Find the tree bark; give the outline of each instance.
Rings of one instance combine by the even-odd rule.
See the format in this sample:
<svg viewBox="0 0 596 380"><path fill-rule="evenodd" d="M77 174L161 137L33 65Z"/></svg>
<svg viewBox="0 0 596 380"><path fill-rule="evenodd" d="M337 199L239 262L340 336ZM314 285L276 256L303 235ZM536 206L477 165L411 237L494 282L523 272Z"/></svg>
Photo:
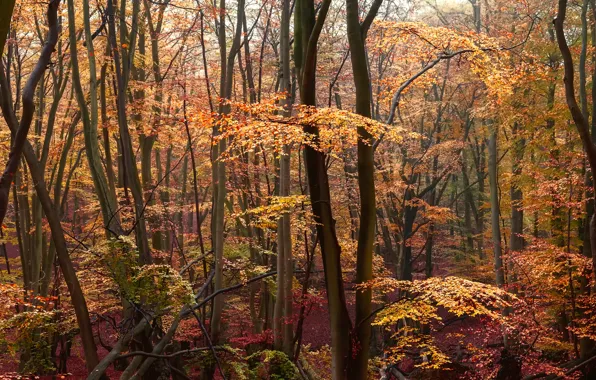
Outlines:
<svg viewBox="0 0 596 380"><path fill-rule="evenodd" d="M340 255L341 251L337 238L335 227L335 221L332 214L329 181L326 165L326 155L311 146L306 144L303 151L313 214L317 223L317 231L319 238L323 261L331 327L332 355L332 379L346 379L351 347L350 331L352 327L346 304L341 269ZM316 18L314 0L297 0L296 5L295 28L295 61L300 87L301 103L310 106L316 106L316 74L317 44L331 1L327 0L323 1ZM304 126L304 132L313 137L314 143L318 142L318 128L311 126Z"/></svg>
<svg viewBox="0 0 596 380"><path fill-rule="evenodd" d="M90 107L88 108L86 99L81 82L78 59L74 0L68 0L69 33L73 87L78 102L82 120L86 153L89 167L102 212L105 231L118 235L121 234L119 218L116 214L117 207L114 193L110 191L102 165L99 153L98 134L98 100L95 56L90 23L90 15L88 2L83 3L85 42L87 48L89 68L89 101Z"/></svg>
<svg viewBox="0 0 596 380"><path fill-rule="evenodd" d="M358 185L360 197L360 216L358 232L356 284L363 284L372 279L373 248L376 236L376 203L374 173L374 155L372 135L362 126L358 127L357 157ZM360 25L358 0L346 0L346 16L347 30L354 82L356 90L356 113L371 119L371 85L365 46L366 29L375 16L381 1L376 1L373 5L373 10L365 20L364 26ZM348 379L367 379L370 340L371 334L371 290L356 290L356 315L352 341L352 360L349 365L348 372Z"/></svg>
<svg viewBox="0 0 596 380"><path fill-rule="evenodd" d="M568 45L566 39L564 29L564 23L566 15L567 5L567 0L559 0L557 16L553 22L555 30L557 43L563 59L564 65L564 78L566 102L583 144L592 174L592 183L594 183L594 175L596 175L596 147L592 141L592 137L589 128L588 122L582 113L576 100L574 84L574 72L573 59ZM590 227L591 253L593 265L593 276L596 275L596 246L594 243L596 240L596 223L593 215Z"/></svg>
<svg viewBox="0 0 596 380"><path fill-rule="evenodd" d="M48 38L43 48L40 58L23 91L23 106L20 123L17 122L10 97L10 90L4 74L4 69L0 66L0 74L1 90L0 103L3 115L14 137L14 141L21 146L16 149L11 149L11 156L7 165L9 170L8 175L2 177L1 181L9 180L8 185L9 187L16 171L21 153L25 156L37 195L47 219L58 257L58 261L71 296L71 300L77 319L84 351L87 369L91 371L98 362L98 358L86 302L70 257L57 211L48 193L43 176L43 172L39 168L39 164L33 148L27 140L27 133L32 120L34 109L33 95L37 84L50 61L51 55L58 37L57 12L59 1L53 0L48 5L48 12L47 16L49 25Z"/></svg>
<svg viewBox="0 0 596 380"><path fill-rule="evenodd" d="M515 183L520 177L522 170L520 163L523 158L524 150L525 140L516 136L516 140L513 147L513 159L512 172L514 176L510 189L511 209L511 225L510 248L511 252L521 251L524 247L523 230L523 193L520 187ZM513 130L514 135L518 131L518 127L515 123Z"/></svg>
<svg viewBox="0 0 596 380"><path fill-rule="evenodd" d="M0 4L0 56L3 52L9 30L10 28L10 24L16 0L3 0Z"/></svg>
<svg viewBox="0 0 596 380"><path fill-rule="evenodd" d="M293 333L292 314L293 292L292 294L293 274L292 245L291 239L290 214L285 212L278 222L278 242L277 246L278 254L277 266L278 274L277 291L274 320L276 329L275 337L276 348L284 351L291 358L293 354ZM290 117L292 102L290 83L290 39L289 35L290 17L290 0L283 0L282 7L281 39L280 50L280 61L282 70L280 84L280 89L287 94L286 98L283 102L285 116ZM290 196L290 147L286 145L283 148L283 153L279 160L279 196L284 197Z"/></svg>
<svg viewBox="0 0 596 380"><path fill-rule="evenodd" d="M108 19L108 28L109 34L108 38L111 48L111 53L114 61L117 90L117 111L123 159L123 167L126 173L126 184L131 190L133 197L135 213L135 222L134 226L137 245L139 253L139 260L141 264L149 264L153 261L149 250L145 219L143 214L144 208L144 202L130 135L128 127L126 112L126 94L130 68L133 58L135 49L137 21L139 9L139 0L133 0L133 27L131 31L128 59L121 59L120 54L120 50L117 45L116 36L115 18L114 5L112 0L108 0L106 11ZM125 33L124 32L121 25L121 33Z"/></svg>
<svg viewBox="0 0 596 380"><path fill-rule="evenodd" d="M212 232L213 245L215 257L214 293L223 288L224 233L226 188L226 163L220 158L227 148L226 139L220 139L217 148L213 150L214 154L213 184L214 188L213 228ZM240 41L242 30L242 23L245 1L239 0L235 32L230 52L226 54L226 36L225 32L226 26L225 20L226 16L225 12L226 6L225 0L220 0L220 7L221 11L219 29L220 58L222 64L220 90L221 101L219 107L220 116L230 113L230 106L226 101L231 99L233 83L233 72L236 56L240 48ZM222 295L214 298L211 320L211 339L214 344L218 344L221 337L221 317L226 297ZM215 124L213 130L213 134L215 138L221 134L223 125Z"/></svg>
<svg viewBox="0 0 596 380"><path fill-rule="evenodd" d="M494 262L494 266L496 281L496 285L501 288L505 285L505 274L503 265L501 241L500 220L500 213L498 192L497 165L497 132L494 128L490 133L488 144L489 158L489 164L488 169L489 173L490 191L491 219L493 246Z"/></svg>

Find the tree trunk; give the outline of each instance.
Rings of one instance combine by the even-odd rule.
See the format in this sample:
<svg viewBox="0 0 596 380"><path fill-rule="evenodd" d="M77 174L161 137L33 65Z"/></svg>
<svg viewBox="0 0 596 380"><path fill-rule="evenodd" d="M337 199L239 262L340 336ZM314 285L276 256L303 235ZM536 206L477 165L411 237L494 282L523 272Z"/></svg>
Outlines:
<svg viewBox="0 0 596 380"><path fill-rule="evenodd" d="M215 255L215 267L214 292L223 288L224 218L226 194L226 163L219 159L226 149L226 139L220 139L217 148L213 150L214 164L213 173L214 201L212 229L213 248ZM224 102L231 99L233 80L233 71L236 55L240 47L240 40L242 29L242 22L244 10L244 0L239 0L235 32L232 45L228 54L226 56L226 30L225 13L226 5L225 0L220 0L220 7L221 11L219 33L220 57L221 61L220 94L222 100L219 107L220 116L230 113L230 106ZM219 343L221 332L221 317L226 297L222 295L214 298L211 320L211 339L214 345ZM215 124L213 128L213 134L215 138L221 134L223 125Z"/></svg>
<svg viewBox="0 0 596 380"><path fill-rule="evenodd" d="M511 252L521 251L524 247L523 230L523 194L521 188L515 183L520 177L522 170L520 163L523 158L525 141L524 139L516 137L517 139L514 144L512 172L514 176L510 189L511 209L511 225L510 248ZM518 131L518 127L515 123L513 130L514 135Z"/></svg>
<svg viewBox="0 0 596 380"><path fill-rule="evenodd" d="M107 232L117 235L121 234L121 228L119 222L119 217L116 213L117 208L115 194L110 190L103 168L99 152L98 137L98 101L95 57L90 22L89 2L83 2L85 40L87 48L89 68L89 100L90 108L87 107L87 100L81 82L77 52L77 39L75 19L75 8L73 0L68 0L69 40L71 57L72 79L73 86L80 109L84 135L85 147L89 167L102 212L103 222Z"/></svg>
<svg viewBox="0 0 596 380"><path fill-rule="evenodd" d="M372 279L373 248L376 236L376 204L374 174L374 156L372 136L364 127L358 127L357 157L358 185L360 197L360 216L358 234L356 284L364 284ZM365 43L365 32L360 24L358 0L346 0L346 16L347 30L353 74L356 91L356 113L371 119L371 105L370 80ZM348 373L348 379L367 379L371 326L371 290L356 290L356 315L354 329L352 336L352 360L349 364Z"/></svg>
<svg viewBox="0 0 596 380"><path fill-rule="evenodd" d="M503 266L501 242L500 217L498 189L497 164L497 132L494 128L490 133L488 144L489 159L488 172L489 170L490 193L491 219L493 246L494 262L494 267L496 279L496 285L501 288L505 285L505 274Z"/></svg>
<svg viewBox="0 0 596 380"><path fill-rule="evenodd" d="M303 151L313 214L317 224L317 228L323 260L331 328L332 374L333 379L346 379L346 370L348 366L351 347L351 338L349 333L352 328L346 305L341 269L340 255L341 251L337 238L331 206L330 189L325 154L307 144ZM316 106L316 74L317 44L330 4L330 0L324 0L315 19L314 0L297 0L296 5L295 28L295 60L300 86L301 103L310 106ZM304 132L312 137L316 145L318 141L318 128L310 126L304 126Z"/></svg>
<svg viewBox="0 0 596 380"><path fill-rule="evenodd" d="M555 19L554 24L557 42L563 59L565 72L564 80L566 101L579 135L582 141L588 160L592 174L592 183L594 183L594 176L596 172L596 147L592 141L592 137L589 128L588 122L584 117L579 107L575 97L574 78L574 69L572 56L566 40L564 29L564 24L567 7L567 0L559 0L557 16ZM596 264L596 246L594 243L596 240L596 223L593 216L590 231L591 251L593 264ZM596 265L593 265L593 276L596 275Z"/></svg>
<svg viewBox="0 0 596 380"><path fill-rule="evenodd" d="M16 0L5 0L0 3L0 52L3 52L8 33L10 28L10 24Z"/></svg>
<svg viewBox="0 0 596 380"><path fill-rule="evenodd" d="M148 244L148 239L144 215L144 201L129 130L127 121L126 110L126 97L130 68L130 64L133 60L134 56L138 18L139 7L138 0L133 0L133 27L131 30L130 42L129 46L130 54L122 58L129 58L121 61L120 50L117 45L116 37L115 14L112 1L108 1L108 5L106 9L108 20L109 41L111 48L111 53L114 61L117 90L117 111L123 161L123 168L125 172L125 178L126 184L130 189L133 197L135 213L135 220L134 227L137 245L139 253L139 260L141 264L148 264L152 263L152 259ZM122 29L120 33L125 33Z"/></svg>
<svg viewBox="0 0 596 380"><path fill-rule="evenodd" d="M284 351L291 358L293 354L293 336L292 311L293 295L292 291L293 277L293 268L290 217L290 213L284 213L278 222L278 242L277 246L278 256L277 266L278 274L278 281L274 320L276 325L275 332L276 348ZM282 7L280 58L282 71L280 83L281 91L286 92L288 97L283 101L285 117L290 117L292 103L290 83L290 39L289 35L290 17L290 0L283 0ZM279 161L279 196L284 197L290 196L290 146L284 146L282 155Z"/></svg>

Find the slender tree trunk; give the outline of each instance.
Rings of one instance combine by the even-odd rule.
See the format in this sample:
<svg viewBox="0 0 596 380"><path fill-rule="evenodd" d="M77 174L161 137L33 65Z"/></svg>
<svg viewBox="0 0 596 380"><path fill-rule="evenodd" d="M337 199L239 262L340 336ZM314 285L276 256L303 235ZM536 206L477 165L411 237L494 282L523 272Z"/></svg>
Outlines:
<svg viewBox="0 0 596 380"><path fill-rule="evenodd" d="M497 176L497 132L494 128L490 133L488 144L489 158L489 167L488 165L490 188L491 220L493 245L494 265L496 280L496 285L502 288L505 284L505 274L503 265L501 244L500 215Z"/></svg>
<svg viewBox="0 0 596 380"><path fill-rule="evenodd" d="M588 122L584 117L579 107L575 96L573 59L564 32L564 24L567 8L567 0L559 0L557 16L554 22L557 43L563 59L565 72L564 80L566 101L575 125L584 146L592 174L592 183L594 183L594 176L596 172L596 147L593 142ZM596 220L593 215L590 227L591 253L593 264L596 264ZM596 275L596 265L593 265L593 275Z"/></svg>
<svg viewBox="0 0 596 380"><path fill-rule="evenodd" d="M485 212L482 206L485 201L486 183L485 184L486 170L486 155L485 144L481 144L481 147L479 151L479 165L477 173L478 183L478 196L477 203L478 217L477 221L478 241L478 249L479 257L482 261L485 259L484 244L485 220Z"/></svg>
<svg viewBox="0 0 596 380"><path fill-rule="evenodd" d="M226 194L226 163L220 158L227 148L226 139L220 139L217 148L213 150L214 163L213 176L214 195L213 222L212 238L215 257L215 267L214 292L223 288L224 232L224 218ZM226 0L220 0L220 9L222 10L219 21L219 38L221 66L220 91L221 100L219 108L220 115L227 115L230 111L230 105L225 102L231 99L233 83L233 71L235 63L235 58L240 48L240 41L242 30L242 22L245 4L243 0L239 0L235 32L230 52L226 54L226 15L224 11L226 7ZM222 295L214 298L211 320L211 340L214 344L218 344L221 338L221 317L226 297ZM224 125L215 124L213 130L215 139L221 134ZM208 372L213 373L213 369Z"/></svg>
<svg viewBox="0 0 596 380"><path fill-rule="evenodd" d="M84 27L89 67L89 109L87 105L87 100L82 88L78 60L74 0L68 0L69 33L73 88L75 92L82 118L86 153L89 167L100 204L104 225L107 231L117 235L122 234L119 222L119 217L116 213L117 208L115 194L109 189L108 184L102 165L99 153L98 136L98 100L95 55L91 31L89 5L88 1L83 3L83 12L85 23Z"/></svg>
<svg viewBox="0 0 596 380"><path fill-rule="evenodd" d="M402 252L400 259L399 280L410 281L413 279L412 272L412 248L409 240L412 236L414 223L417 214L418 208L407 204L404 211L403 228L403 236L401 244ZM413 199L413 190L408 189L405 196L406 202Z"/></svg>
<svg viewBox="0 0 596 380"><path fill-rule="evenodd" d="M106 172L109 187L110 197L117 201L115 181L116 177L114 170L111 148L109 130L108 126L107 105L106 85L107 75L107 63L103 64L101 69L100 82L100 96L101 112L102 134L104 148Z"/></svg>
<svg viewBox="0 0 596 380"><path fill-rule="evenodd" d="M126 185L130 188L134 200L135 218L135 222L134 226L137 245L140 255L139 259L142 264L150 264L152 259L148 244L148 239L145 220L143 213L144 209L144 203L141 185L135 160L133 148L127 121L126 110L126 96L130 67L134 57L136 38L135 36L138 25L139 0L133 0L133 29L132 27L129 47L130 53L121 62L120 51L117 45L116 37L115 16L113 2L109 0L106 9L108 20L109 41L111 48L111 53L114 61L117 91L117 110L123 160L123 168L125 172ZM125 33L124 32L121 26L121 33Z"/></svg>
<svg viewBox="0 0 596 380"><path fill-rule="evenodd" d="M360 197L360 216L358 232L356 283L363 284L372 279L373 248L376 236L376 204L374 174L374 155L372 135L362 126L358 127L357 157L358 185ZM356 91L356 113L371 119L371 87L365 43L366 32L360 24L358 0L346 0L346 16L347 30L353 74ZM353 361L349 362L348 379L366 379L368 375L368 365L371 330L371 290L356 290L356 315L352 341L352 355Z"/></svg>
<svg viewBox="0 0 596 380"><path fill-rule="evenodd" d="M514 176L510 189L511 209L511 225L510 248L511 252L521 251L524 247L523 230L523 220L524 216L523 209L523 194L521 189L515 181L519 179L522 169L520 163L523 157L524 151L525 139L519 138L514 144L512 172ZM515 134L518 128L516 123L513 132Z"/></svg>
<svg viewBox="0 0 596 380"><path fill-rule="evenodd" d="M464 189L465 213L466 232L467 238L467 247L472 253L474 250L474 229L472 226L472 221L471 219L472 213L477 221L479 217L478 210L475 205L472 190L470 186L468 172L466 156L466 152L465 149L462 153L462 176ZM482 231L476 231L477 234Z"/></svg>

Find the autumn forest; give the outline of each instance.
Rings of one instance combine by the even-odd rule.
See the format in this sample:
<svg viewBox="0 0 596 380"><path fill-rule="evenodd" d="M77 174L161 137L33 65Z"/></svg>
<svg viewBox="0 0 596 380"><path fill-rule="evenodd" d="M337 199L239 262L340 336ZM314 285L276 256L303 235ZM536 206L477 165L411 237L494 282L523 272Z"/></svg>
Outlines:
<svg viewBox="0 0 596 380"><path fill-rule="evenodd" d="M596 0L0 0L0 379L347 380L487 379L514 380L596 379Z"/></svg>

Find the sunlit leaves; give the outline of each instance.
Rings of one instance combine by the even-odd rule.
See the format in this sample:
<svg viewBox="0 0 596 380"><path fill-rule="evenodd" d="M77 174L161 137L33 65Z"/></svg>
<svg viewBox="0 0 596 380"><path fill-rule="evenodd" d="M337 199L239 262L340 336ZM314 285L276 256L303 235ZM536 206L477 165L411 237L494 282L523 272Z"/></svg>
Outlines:
<svg viewBox="0 0 596 380"><path fill-rule="evenodd" d="M443 310L457 317L467 316L472 317L487 317L492 320L505 323L501 310L510 306L515 297L500 289L495 286L480 283L456 277L433 277L425 280L403 281L387 278L381 278L370 281L366 286L384 293L391 293L397 291L398 299L385 306L379 311L373 324L390 328L394 326L400 326L393 332L393 337L396 341L396 345L389 348L388 352L392 360L400 360L404 357L413 349L424 358L418 366L426 368L438 368L449 362L449 357L436 346L431 335L420 326L426 326L430 328L441 324L445 318Z"/></svg>
<svg viewBox="0 0 596 380"><path fill-rule="evenodd" d="M277 227L277 221L283 214L290 213L295 210L296 207L307 201L307 197L302 195L281 197L277 196L271 197L268 204L247 210L237 214L233 217L248 216L249 223L253 226L265 229L267 228L274 229Z"/></svg>
<svg viewBox="0 0 596 380"><path fill-rule="evenodd" d="M390 101L394 91L423 67L438 58L452 56L457 60L461 70L468 70L482 80L490 94L498 102L512 93L513 86L518 79L516 72L508 65L509 54L504 48L511 44L511 40L500 40L484 34L478 34L470 31L462 32L452 28L433 26L420 22L408 22L378 21L371 32L374 36L371 50L376 53L391 52L399 48L399 53L396 58L407 70L401 72L399 76L383 79L383 84L388 86L384 101ZM435 83L434 74L430 73L419 78L412 84L412 88L423 88ZM467 64L462 68L462 59Z"/></svg>
<svg viewBox="0 0 596 380"><path fill-rule="evenodd" d="M112 240L104 243L87 252L84 264L87 269L83 273L89 274L84 282L85 288L90 294L92 300L96 297L102 300L102 304L98 304L97 311L104 313L116 308L122 299L134 304L138 304L154 312L162 313L171 308L178 309L192 300L192 290L188 282L171 266L154 264L146 265L139 265L134 244L128 237L123 236L116 240Z"/></svg>
<svg viewBox="0 0 596 380"><path fill-rule="evenodd" d="M371 135L374 140L365 142L371 144L382 136L386 140L400 143L406 138L416 137L414 133L406 133L402 127L389 126L350 112L331 108L316 108L304 106L299 106L295 115L288 117L281 116L281 109L277 104L277 97L258 104L233 104L238 113L237 117L227 116L220 121L225 133L220 138L232 139L226 155L228 157L245 152L254 151L257 147L262 145L267 147L276 155L281 155L283 145L307 145L331 155L339 155L346 147L355 146L358 139L357 127L364 127ZM311 126L318 129L318 137L305 133L303 126Z"/></svg>

